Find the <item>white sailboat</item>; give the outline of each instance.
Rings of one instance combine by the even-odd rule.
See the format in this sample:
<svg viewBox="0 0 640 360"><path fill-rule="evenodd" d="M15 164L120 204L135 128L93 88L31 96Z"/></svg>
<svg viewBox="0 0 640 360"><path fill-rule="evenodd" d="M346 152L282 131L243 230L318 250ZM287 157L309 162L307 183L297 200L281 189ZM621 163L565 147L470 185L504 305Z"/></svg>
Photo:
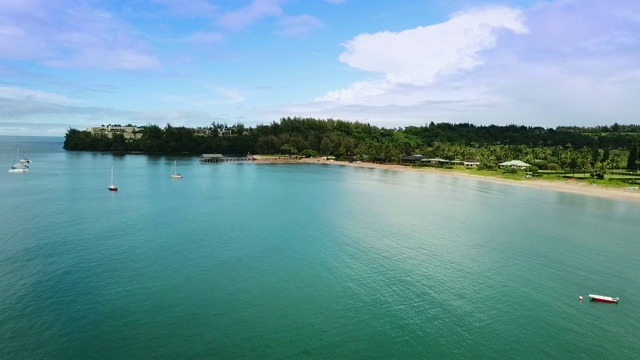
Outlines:
<svg viewBox="0 0 640 360"><path fill-rule="evenodd" d="M177 173L177 167L176 162L175 160L171 170L171 174L170 177L176 179L183 178L183 175Z"/></svg>
<svg viewBox="0 0 640 360"><path fill-rule="evenodd" d="M19 159L19 149L17 149L16 156L16 160L15 162L8 171L10 173L24 173L28 172L28 163L24 162Z"/></svg>
<svg viewBox="0 0 640 360"><path fill-rule="evenodd" d="M113 166L111 169L110 183L108 187L109 191L118 191L118 187L113 184Z"/></svg>

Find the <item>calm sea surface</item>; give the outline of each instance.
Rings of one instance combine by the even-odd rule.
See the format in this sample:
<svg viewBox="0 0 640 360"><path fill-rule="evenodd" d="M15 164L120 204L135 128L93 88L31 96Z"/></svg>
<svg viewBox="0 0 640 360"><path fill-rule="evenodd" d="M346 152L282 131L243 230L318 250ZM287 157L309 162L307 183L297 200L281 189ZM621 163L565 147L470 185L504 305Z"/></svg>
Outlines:
<svg viewBox="0 0 640 360"><path fill-rule="evenodd" d="M640 358L640 204L437 175L335 166L307 165L200 164L196 158L75 152L64 152L61 138L4 137L0 142L0 268L0 359L330 359L511 358L623 359ZM6 171L15 159L17 147L33 160L29 174L11 174ZM621 297L618 305L577 301L590 293ZM169 176L174 159L185 178L173 181ZM119 192L107 191L111 166Z"/></svg>

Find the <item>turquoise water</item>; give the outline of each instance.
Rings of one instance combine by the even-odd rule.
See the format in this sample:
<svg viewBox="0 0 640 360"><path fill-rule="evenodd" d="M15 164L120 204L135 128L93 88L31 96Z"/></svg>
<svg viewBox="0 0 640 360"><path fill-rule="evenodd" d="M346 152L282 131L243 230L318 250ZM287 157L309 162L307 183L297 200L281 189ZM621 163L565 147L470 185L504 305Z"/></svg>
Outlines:
<svg viewBox="0 0 640 360"><path fill-rule="evenodd" d="M336 166L307 165L201 164L194 158L64 152L61 139L0 137L0 160L9 169L17 147L25 148L33 162L29 174L0 174L0 359L231 359L370 358L381 359L454 358L637 358L640 354L640 243L638 229L639 203L623 202L439 175ZM577 301L590 293L621 297L618 305ZM184 179L168 178L174 159ZM107 191L111 166L119 192Z"/></svg>

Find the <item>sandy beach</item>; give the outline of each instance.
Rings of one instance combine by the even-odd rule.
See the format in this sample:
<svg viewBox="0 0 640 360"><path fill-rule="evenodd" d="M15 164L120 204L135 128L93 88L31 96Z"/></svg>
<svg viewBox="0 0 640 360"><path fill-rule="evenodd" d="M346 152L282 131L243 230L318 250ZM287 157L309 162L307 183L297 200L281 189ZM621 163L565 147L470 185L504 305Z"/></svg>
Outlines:
<svg viewBox="0 0 640 360"><path fill-rule="evenodd" d="M483 181L506 184L510 185L532 187L547 191L556 191L619 200L640 202L640 189L608 188L593 184L583 183L575 180L555 181L550 181L532 178L520 180L515 180L495 178L473 174L474 170L469 170L469 172L452 171L427 167L416 167L397 165L380 164L361 162L353 162L326 160L315 158L305 158L299 159L268 157L255 155L256 163L261 164L325 164L339 166L347 166L375 168L398 171L409 171L429 173L448 176L471 178Z"/></svg>

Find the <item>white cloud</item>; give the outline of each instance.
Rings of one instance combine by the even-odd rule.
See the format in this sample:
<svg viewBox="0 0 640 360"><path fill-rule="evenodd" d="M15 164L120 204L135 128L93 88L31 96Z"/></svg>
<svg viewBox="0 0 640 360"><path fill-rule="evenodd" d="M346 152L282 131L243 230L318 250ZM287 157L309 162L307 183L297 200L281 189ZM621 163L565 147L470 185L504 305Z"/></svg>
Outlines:
<svg viewBox="0 0 640 360"><path fill-rule="evenodd" d="M114 69L143 69L160 67L160 61L147 50L145 44L134 36L135 31L127 24L114 17L110 12L91 7L86 4L71 3L59 0L26 1L8 2L14 5L0 5L0 58L4 59L37 61L48 66L59 67L101 68Z"/></svg>
<svg viewBox="0 0 640 360"><path fill-rule="evenodd" d="M445 76L471 69L483 63L480 52L495 46L499 30L506 29L519 33L527 32L520 11L507 8L494 8L487 10L458 14L445 23L417 28L400 32L391 32L387 31L373 34L363 34L343 44L346 50L340 57L341 61L354 68L383 74L388 82L421 85L430 84L436 81L438 76Z"/></svg>
<svg viewBox="0 0 640 360"><path fill-rule="evenodd" d="M62 104L71 102L68 98L64 96L44 91L27 89L15 87L6 87L0 86L0 99L11 100L24 100L29 99L33 101L52 103Z"/></svg>
<svg viewBox="0 0 640 360"><path fill-rule="evenodd" d="M358 81L348 88L335 90L315 99L318 102L332 102L345 105L360 105L377 107L393 105L400 106L412 106L419 103L474 101L481 99L496 101L496 96L486 94L486 85L464 83L460 76L485 63L480 53L496 46L499 31L505 29L521 34L527 31L520 11L501 7L468 12L456 15L444 23L398 32L384 32L372 34L363 34L344 44L346 51L340 56L340 60L357 69L382 74L382 79Z"/></svg>

